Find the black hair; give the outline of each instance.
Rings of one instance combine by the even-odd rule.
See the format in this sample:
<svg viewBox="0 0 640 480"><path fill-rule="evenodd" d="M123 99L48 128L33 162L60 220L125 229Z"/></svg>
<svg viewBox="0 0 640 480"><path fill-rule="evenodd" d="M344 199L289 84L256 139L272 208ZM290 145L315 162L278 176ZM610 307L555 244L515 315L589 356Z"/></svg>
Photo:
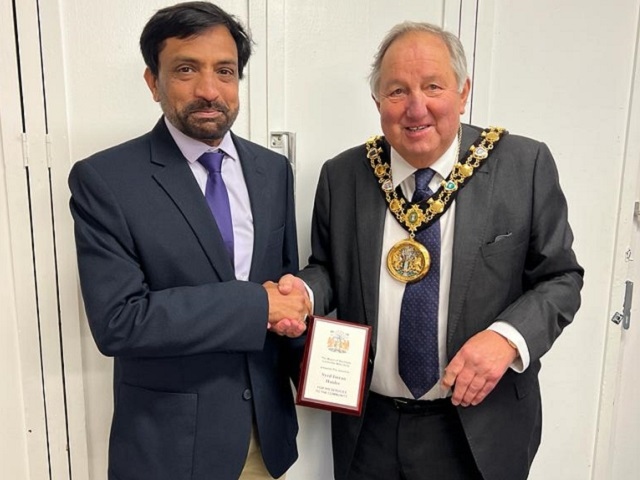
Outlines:
<svg viewBox="0 0 640 480"><path fill-rule="evenodd" d="M140 47L145 63L154 76L158 76L158 58L166 39L174 37L183 39L197 35L217 25L223 25L228 29L236 44L238 52L238 76L242 80L244 68L252 52L253 42L249 34L236 17L227 13L218 6L206 1L191 1L177 4L157 11L146 24L140 38Z"/></svg>

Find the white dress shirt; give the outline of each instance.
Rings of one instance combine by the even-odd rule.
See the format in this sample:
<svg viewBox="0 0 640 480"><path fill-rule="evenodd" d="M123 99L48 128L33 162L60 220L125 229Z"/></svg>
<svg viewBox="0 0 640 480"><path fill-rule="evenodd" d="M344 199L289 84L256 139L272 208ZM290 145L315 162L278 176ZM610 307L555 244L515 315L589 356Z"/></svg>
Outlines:
<svg viewBox="0 0 640 480"><path fill-rule="evenodd" d="M221 174L228 192L232 220L234 239L234 263L236 279L248 281L253 251L253 219L249 196L238 153L229 132L226 133L218 147L213 147L187 136L170 123L165 116L165 122L170 133L180 150L186 159L204 196L209 171L196 160L205 152L223 151L224 155L221 170Z"/></svg>
<svg viewBox="0 0 640 480"><path fill-rule="evenodd" d="M387 208L384 226L379 291L379 307L378 311L376 356L371 386L371 390L377 393L392 397L413 398L400 376L398 366L398 345L400 313L405 284L394 279L387 270L386 255L395 243L408 237L408 233L400 224L392 213ZM438 346L441 379L447 364L446 347L447 324L452 263L456 203L454 201L449 208L440 218L441 247L439 304L438 315ZM415 189L415 168L408 163L392 147L390 160L394 188L400 185L406 198L410 199ZM512 341L518 348L519 356L511 366L516 371L521 372L528 367L529 355L525 340L517 330L506 322L498 321L489 327ZM434 192L438 189L442 180L448 176L457 160L456 156L458 140L455 140L443 156L430 166L436 172L428 186ZM429 400L451 396L451 390L442 388L439 382L423 396L421 400Z"/></svg>

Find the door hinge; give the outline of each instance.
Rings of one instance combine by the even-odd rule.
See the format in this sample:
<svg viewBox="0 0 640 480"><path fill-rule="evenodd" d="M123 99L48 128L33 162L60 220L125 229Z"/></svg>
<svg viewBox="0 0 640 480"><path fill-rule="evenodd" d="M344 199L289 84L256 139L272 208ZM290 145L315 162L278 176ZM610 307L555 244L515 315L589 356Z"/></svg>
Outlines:
<svg viewBox="0 0 640 480"><path fill-rule="evenodd" d="M29 150L27 134L26 133L22 133L22 149L23 163L23 167L28 168L29 166Z"/></svg>
<svg viewBox="0 0 640 480"><path fill-rule="evenodd" d="M275 131L270 133L269 145L270 149L285 156L289 161L295 174L296 164L296 134L293 132Z"/></svg>
<svg viewBox="0 0 640 480"><path fill-rule="evenodd" d="M46 134L45 139L46 145L46 149L47 167L51 169L53 163L52 158L52 142L51 135L47 134Z"/></svg>

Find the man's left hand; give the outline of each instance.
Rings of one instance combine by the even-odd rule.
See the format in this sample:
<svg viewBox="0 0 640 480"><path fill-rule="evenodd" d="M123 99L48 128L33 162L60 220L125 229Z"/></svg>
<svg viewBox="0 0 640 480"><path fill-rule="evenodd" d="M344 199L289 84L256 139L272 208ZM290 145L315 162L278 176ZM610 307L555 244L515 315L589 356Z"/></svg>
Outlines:
<svg viewBox="0 0 640 480"><path fill-rule="evenodd" d="M447 388L453 388L452 401L453 405L474 406L482 402L493 389L509 367L517 357L517 350L508 343L505 337L491 330L485 330L471 337L462 347L447 366L442 381L442 385Z"/></svg>

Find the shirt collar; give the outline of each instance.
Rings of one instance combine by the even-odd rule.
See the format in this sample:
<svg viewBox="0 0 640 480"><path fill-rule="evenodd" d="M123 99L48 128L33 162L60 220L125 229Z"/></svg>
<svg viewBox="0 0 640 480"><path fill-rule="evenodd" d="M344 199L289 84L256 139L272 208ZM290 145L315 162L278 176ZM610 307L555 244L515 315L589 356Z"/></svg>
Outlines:
<svg viewBox="0 0 640 480"><path fill-rule="evenodd" d="M394 189L408 178L412 176L417 169L410 164L391 146L391 164L393 184ZM429 168L433 169L443 179L449 175L454 165L458 160L455 156L458 149L458 144L460 140L457 135L456 138L442 156L433 163Z"/></svg>
<svg viewBox="0 0 640 480"><path fill-rule="evenodd" d="M203 153L221 150L228 157L235 161L239 158L237 150L233 142L230 131L225 134L220 144L216 147L212 147L198 140L192 138L186 135L173 125L165 116L165 123L173 139L187 161L192 164L197 161Z"/></svg>

